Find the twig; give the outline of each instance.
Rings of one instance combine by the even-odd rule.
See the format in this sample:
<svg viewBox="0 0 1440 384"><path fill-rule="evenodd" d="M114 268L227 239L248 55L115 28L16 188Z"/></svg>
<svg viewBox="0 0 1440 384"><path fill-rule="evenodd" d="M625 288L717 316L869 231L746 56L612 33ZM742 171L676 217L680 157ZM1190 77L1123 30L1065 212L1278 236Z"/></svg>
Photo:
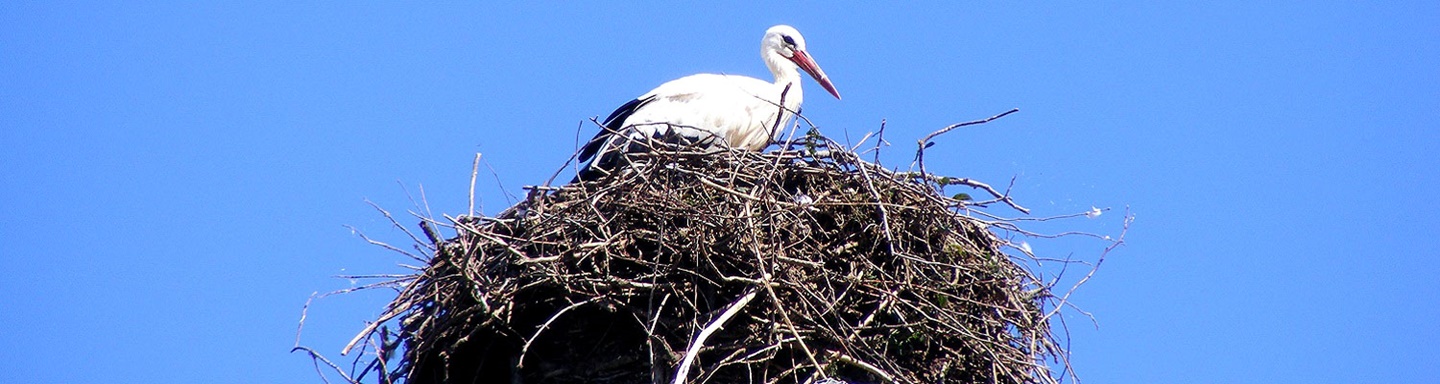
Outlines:
<svg viewBox="0 0 1440 384"><path fill-rule="evenodd" d="M756 232L760 228L754 223L753 204L754 200L748 200L743 206L743 211L747 213L746 218L750 232L754 235L749 243L754 257L758 264L764 288L772 301L775 310L780 313L782 319L800 347L816 370L822 377L826 376L813 352L804 341L797 328L784 307L782 301L772 285L772 274L770 270L771 264L765 261L759 243L759 237ZM755 188L750 191L752 195L760 193L763 188ZM770 172L773 176L775 169ZM766 187L770 184L761 184Z"/></svg>
<svg viewBox="0 0 1440 384"><path fill-rule="evenodd" d="M1001 118L1015 112L1019 111L1018 107L985 119L953 124L949 126L942 128L927 135L918 141L918 146L916 154L916 161L920 168L921 174L926 174L924 162L924 150L933 144L929 141L935 137L961 127L982 124Z"/></svg>
<svg viewBox="0 0 1440 384"><path fill-rule="evenodd" d="M324 382L328 384L329 382L321 369L319 364L322 362L333 370L343 378L348 383L359 384L354 380L340 367L309 347L297 346L292 348L291 353L298 351L306 352L315 364L316 371Z"/></svg>
<svg viewBox="0 0 1440 384"><path fill-rule="evenodd" d="M895 255L894 241L894 237L889 224L889 217L888 210L885 208L884 201L876 190L874 182L865 167L859 166L859 170L866 183L867 189L874 201L879 214L879 219L881 227L885 236L887 250L890 255Z"/></svg>
<svg viewBox="0 0 1440 384"><path fill-rule="evenodd" d="M891 383L896 382L895 376L892 374L872 364L855 358L849 355L836 351L832 351L833 356L836 360L862 369L880 377L885 382Z"/></svg>
<svg viewBox="0 0 1440 384"><path fill-rule="evenodd" d="M756 289L751 288L747 293L736 300L723 312L706 326L693 340L678 368L672 384L680 384L686 381L692 364L707 339L716 331L723 327L725 323L747 305L757 294Z"/></svg>
<svg viewBox="0 0 1440 384"><path fill-rule="evenodd" d="M657 337L655 331L666 304L673 295L667 292L661 299L658 305L651 307L654 313L654 315L646 326L646 332L647 338L646 345L650 356L652 383L661 383L664 373L661 362L657 358L657 352L654 347L657 340L664 344L663 338ZM671 352L669 346L665 344L666 352ZM653 302L654 295L650 295L649 299Z"/></svg>
<svg viewBox="0 0 1440 384"><path fill-rule="evenodd" d="M968 178L936 176L924 173L922 166L922 171L918 173L907 172L897 173L900 176L917 178L938 184L942 186L947 185L962 185L983 190L990 194L998 200L1023 213L1030 213L1029 209L1022 206L1015 202L1008 193L1001 193L986 183ZM983 205L984 202L970 204Z"/></svg>
<svg viewBox="0 0 1440 384"><path fill-rule="evenodd" d="M498 186L501 190L503 194L507 197L509 204L513 205L517 202L518 198L514 195L510 193L508 189L505 187L498 174L498 173L488 161L481 160L491 172Z"/></svg>
<svg viewBox="0 0 1440 384"><path fill-rule="evenodd" d="M795 83L787 83L781 93L777 105L779 108L776 119L769 131L769 137L766 139L772 141L778 131L779 127L785 119L787 110L784 104L788 92Z"/></svg>
<svg viewBox="0 0 1440 384"><path fill-rule="evenodd" d="M302 307L301 315L298 322L295 340L295 347L299 347L301 337L308 312L308 308L316 297L319 292L313 292Z"/></svg>
<svg viewBox="0 0 1440 384"><path fill-rule="evenodd" d="M406 381L406 373L423 366L463 375L459 353L502 339L524 341L510 356L516 364L552 363L549 345L575 321L558 322L572 310L603 302L608 310L592 315L634 317L648 344L624 355L625 361L644 365L648 349L650 370L622 373L669 384L737 379L756 383L811 382L842 369L889 382L949 382L961 377L978 380L1055 383L1052 359L1067 360L1068 339L1055 339L1054 325L1066 326L1063 318L1046 317L1065 307L1080 310L1052 292L1049 259L1027 257L1003 244L1027 234L1020 224L1053 218L1008 219L974 208L990 202L1011 204L1010 191L972 180L888 169L877 163L886 123L853 146L822 137L814 127L801 138L799 119L779 152L707 151L645 138L632 145L651 149L625 155L630 164L599 180L558 186L528 186L526 200L494 217L449 218L452 223L425 221L417 238L435 243L447 226L458 232L427 259L427 270L413 278L383 273L357 276L390 279L376 285L403 291L352 343L360 379ZM921 356L894 357L894 348L874 345L875 340L892 341L912 331L936 347ZM961 201L936 194L936 185L964 185L993 194L994 201ZM554 375L617 375L614 364L568 360L576 369ZM474 191L481 155L472 162L471 212L479 215ZM876 139L874 164L855 151L867 147ZM993 368L971 372L954 361L971 361ZM538 317L525 305L536 302L552 303ZM764 311L747 307L765 289ZM772 137L783 128L784 108L770 128ZM387 378L365 377L373 369ZM552 339L533 345L547 331ZM400 362L385 359L404 351ZM982 298L969 292L997 292Z"/></svg>
<svg viewBox="0 0 1440 384"><path fill-rule="evenodd" d="M369 324L348 343L341 351L341 355L347 355L355 345L375 331L380 325L403 313L409 306L392 305L392 307L375 321ZM401 297L405 297L402 293Z"/></svg>
<svg viewBox="0 0 1440 384"><path fill-rule="evenodd" d="M468 216L475 216L475 189L478 173L478 167L482 157L481 153L476 153L472 166L472 172L469 187L469 200Z"/></svg>
<svg viewBox="0 0 1440 384"><path fill-rule="evenodd" d="M931 133L919 140L919 146L922 152L928 142L932 139L937 136L958 128L967 126L987 123L1018 111L1019 111L1018 107L985 119L953 124Z"/></svg>
<svg viewBox="0 0 1440 384"><path fill-rule="evenodd" d="M875 132L867 132L859 141L850 146L849 150L852 152L858 151L859 147L863 145L871 137L875 135ZM848 140L848 129L847 131L847 142Z"/></svg>
<svg viewBox="0 0 1440 384"><path fill-rule="evenodd" d="M884 135L885 130L887 125L887 119L882 119L880 127L877 134L878 135L876 144L874 149L875 150L873 163L879 164L879 159L878 159L881 146L885 144Z"/></svg>
<svg viewBox="0 0 1440 384"><path fill-rule="evenodd" d="M571 310L598 300L603 297L593 297L593 298L579 302L574 303L556 312L529 337L522 348L516 364L517 369L522 367L529 348L532 344L544 331L548 327L563 314Z"/></svg>
<svg viewBox="0 0 1440 384"><path fill-rule="evenodd" d="M1120 246L1124 244L1124 238L1130 225L1133 221L1133 217L1127 213L1122 224L1122 228L1120 234L1100 254L1097 260L1088 273L1073 285L1067 291L1058 301L1061 304L1068 304L1070 296L1081 286L1090 280L1097 271L1109 253ZM1045 314L1041 320L1042 322L1047 320L1059 311L1061 306L1057 305L1053 310ZM1095 319L1091 317L1092 321Z"/></svg>
<svg viewBox="0 0 1440 384"><path fill-rule="evenodd" d="M350 230L363 240L372 245L378 246L404 255L414 260L421 262L427 262L427 260L402 249L393 246L383 242L372 239L367 236L361 231L353 226L345 225L344 227Z"/></svg>
<svg viewBox="0 0 1440 384"><path fill-rule="evenodd" d="M405 226L395 219L391 213L381 207L377 204L367 199L363 201L381 213L391 223L392 227L399 229L409 237L416 244L428 244L421 241L419 237L418 237ZM411 255L410 256L415 259L423 261L424 259Z"/></svg>

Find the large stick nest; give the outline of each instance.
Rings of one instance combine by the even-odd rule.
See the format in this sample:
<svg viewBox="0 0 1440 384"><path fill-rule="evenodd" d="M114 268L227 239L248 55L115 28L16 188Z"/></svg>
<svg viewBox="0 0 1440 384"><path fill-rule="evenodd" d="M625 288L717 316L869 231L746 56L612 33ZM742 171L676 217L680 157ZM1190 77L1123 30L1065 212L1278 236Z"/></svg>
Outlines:
<svg viewBox="0 0 1440 384"><path fill-rule="evenodd" d="M456 237L441 241L427 268L400 293L388 312L403 313L397 342L381 350L380 364L403 346L403 353L382 378L413 383L449 382L578 383L812 383L828 378L849 382L972 383L1054 382L1057 376L1047 365L1058 354L1045 313L1057 300L1020 258L1001 252L1003 243L982 222L966 214L973 206L937 192L936 176L888 170L814 135L806 143L771 153L738 152L688 153L674 147L627 155L630 165L602 179L555 188L536 188L529 198L496 217L462 217L454 222Z"/></svg>

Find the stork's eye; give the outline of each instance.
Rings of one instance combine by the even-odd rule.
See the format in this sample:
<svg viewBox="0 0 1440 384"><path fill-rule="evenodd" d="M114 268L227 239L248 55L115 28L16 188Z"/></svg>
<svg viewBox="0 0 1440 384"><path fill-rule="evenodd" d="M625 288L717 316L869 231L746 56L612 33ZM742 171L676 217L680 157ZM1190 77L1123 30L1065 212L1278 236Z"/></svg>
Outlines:
<svg viewBox="0 0 1440 384"><path fill-rule="evenodd" d="M791 46L795 46L796 44L795 40L790 36L786 35L782 35L782 39L786 44Z"/></svg>

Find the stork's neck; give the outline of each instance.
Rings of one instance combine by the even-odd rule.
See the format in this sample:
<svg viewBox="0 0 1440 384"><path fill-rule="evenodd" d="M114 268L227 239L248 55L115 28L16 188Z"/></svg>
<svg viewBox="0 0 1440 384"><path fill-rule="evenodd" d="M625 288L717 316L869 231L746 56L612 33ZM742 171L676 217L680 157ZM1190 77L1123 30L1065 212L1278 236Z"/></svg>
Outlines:
<svg viewBox="0 0 1440 384"><path fill-rule="evenodd" d="M773 50L766 50L763 55L766 64L774 76L777 93L776 97L780 96L777 92L787 92L783 95L786 109L796 110L803 99L801 87L801 78L798 67L795 63ZM785 91L787 84L790 89Z"/></svg>

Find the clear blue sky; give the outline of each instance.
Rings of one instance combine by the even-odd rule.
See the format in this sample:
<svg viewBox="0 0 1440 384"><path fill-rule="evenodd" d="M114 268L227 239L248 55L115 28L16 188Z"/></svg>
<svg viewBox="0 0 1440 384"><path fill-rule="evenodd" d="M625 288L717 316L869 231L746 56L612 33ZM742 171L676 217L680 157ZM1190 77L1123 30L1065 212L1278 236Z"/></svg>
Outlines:
<svg viewBox="0 0 1440 384"><path fill-rule="evenodd" d="M1069 4L945 3L911 7L770 2L743 5L563 4L528 6L249 2L223 4L0 2L0 341L0 383L316 383L308 358L289 353L302 304L311 293L352 286L337 274L398 272L402 257L365 244L344 225L401 245L408 240L363 202L367 199L403 215L423 189L433 214L466 212L471 157L479 151L494 169L477 186L484 212L502 210L521 185L541 183L573 152L578 126L667 80L702 71L768 76L757 55L763 29L780 22L796 26L846 99L829 99L810 81L805 113L833 138L858 137L889 119L887 163L905 166L916 138L945 125L1021 107L1022 111L996 123L943 136L929 157L931 168L1002 184L1016 176L1015 195L1043 216L1114 206L1112 214L1063 226L1114 234L1126 205L1137 217L1128 241L1074 300L1099 318L1098 330L1071 312L1074 364L1089 383L1278 383L1433 382L1440 372L1440 116L1440 3L1386 2L1376 5L1227 1L1182 5L1163 2ZM385 304L385 292L322 299L312 308L303 343L333 354ZM1093 257L1095 244L1034 241L1036 252Z"/></svg>

